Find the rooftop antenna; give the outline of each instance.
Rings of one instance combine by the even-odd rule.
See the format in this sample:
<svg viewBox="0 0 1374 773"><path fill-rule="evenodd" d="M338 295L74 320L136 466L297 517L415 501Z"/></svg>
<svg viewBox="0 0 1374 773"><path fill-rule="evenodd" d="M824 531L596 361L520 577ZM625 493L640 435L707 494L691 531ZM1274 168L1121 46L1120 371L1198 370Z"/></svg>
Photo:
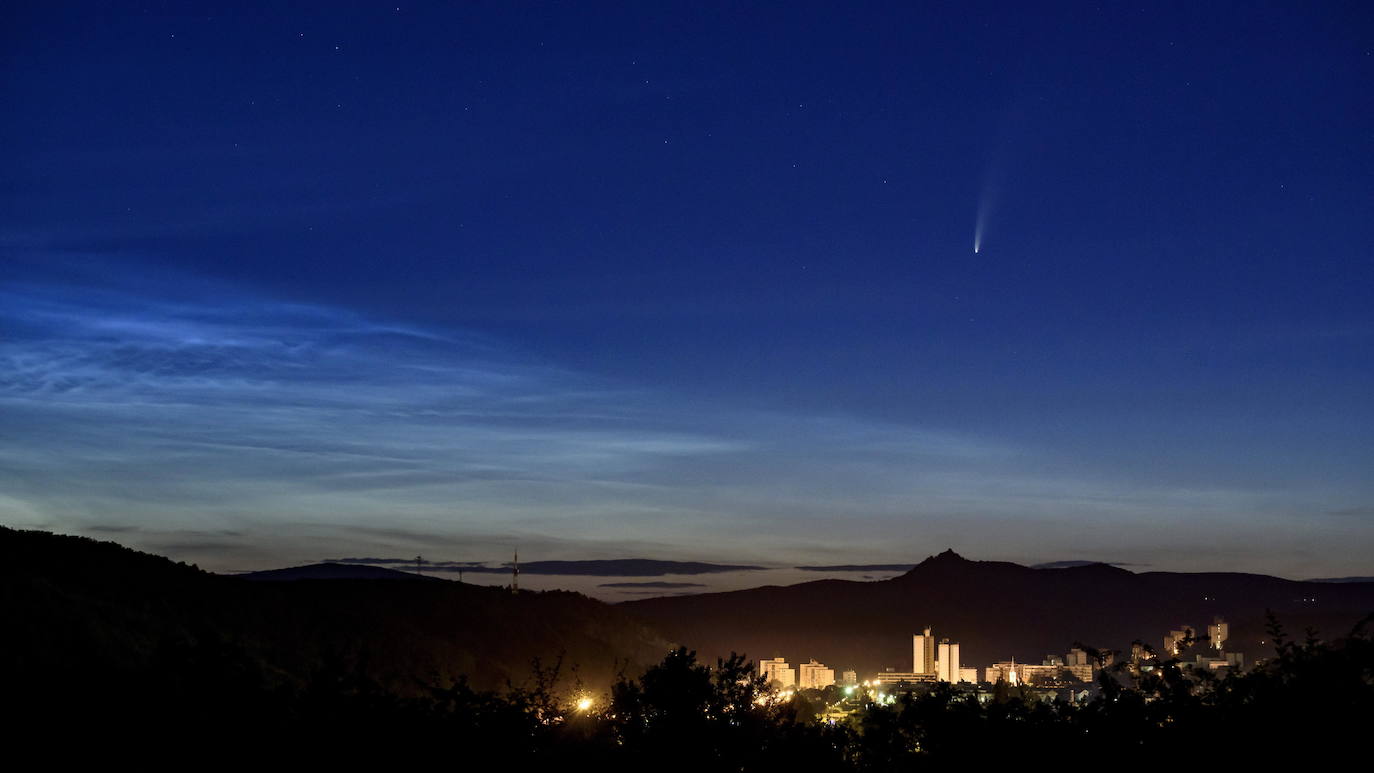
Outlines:
<svg viewBox="0 0 1374 773"><path fill-rule="evenodd" d="M518 549L514 551L512 567L513 568L512 581L512 593L518 593L518 579L519 575L518 556Z"/></svg>

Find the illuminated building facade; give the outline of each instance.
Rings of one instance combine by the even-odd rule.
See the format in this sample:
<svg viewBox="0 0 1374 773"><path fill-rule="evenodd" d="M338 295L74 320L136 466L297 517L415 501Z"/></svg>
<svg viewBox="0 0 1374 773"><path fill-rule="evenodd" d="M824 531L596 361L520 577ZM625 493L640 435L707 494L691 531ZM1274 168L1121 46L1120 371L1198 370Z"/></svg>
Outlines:
<svg viewBox="0 0 1374 773"><path fill-rule="evenodd" d="M759 671L770 683L782 689L794 687L796 682L796 671L788 665L784 658L778 657L768 660L764 660L759 663Z"/></svg>
<svg viewBox="0 0 1374 773"><path fill-rule="evenodd" d="M1181 653L1182 647L1182 643L1186 640L1194 638L1194 629L1190 626L1185 625L1175 630L1170 631L1164 638L1164 647L1163 652L1169 656L1175 656Z"/></svg>
<svg viewBox="0 0 1374 773"><path fill-rule="evenodd" d="M985 670L985 681L993 683L1004 680L1011 684L1023 684L1075 680L1090 683L1094 678L1094 669L1093 665L1032 664L1018 663L1013 660L993 664Z"/></svg>
<svg viewBox="0 0 1374 773"><path fill-rule="evenodd" d="M802 664L798 667L797 686L802 689L818 689L834 684L834 670L812 659L807 664Z"/></svg>
<svg viewBox="0 0 1374 773"><path fill-rule="evenodd" d="M956 643L950 643L947 639L940 642L937 649L936 673L938 680L946 682L959 682L960 658L960 645Z"/></svg>
<svg viewBox="0 0 1374 773"><path fill-rule="evenodd" d="M912 673L936 675L937 646L930 627L924 627L924 634L913 635L913 664Z"/></svg>
<svg viewBox="0 0 1374 773"><path fill-rule="evenodd" d="M935 683L937 679L935 673L922 673L886 671L875 675L871 681L874 686L891 688L895 686L910 685L926 683Z"/></svg>
<svg viewBox="0 0 1374 773"><path fill-rule="evenodd" d="M1219 652L1222 650L1223 644L1229 637L1229 625L1222 619L1218 617L1208 626L1207 633L1211 648Z"/></svg>

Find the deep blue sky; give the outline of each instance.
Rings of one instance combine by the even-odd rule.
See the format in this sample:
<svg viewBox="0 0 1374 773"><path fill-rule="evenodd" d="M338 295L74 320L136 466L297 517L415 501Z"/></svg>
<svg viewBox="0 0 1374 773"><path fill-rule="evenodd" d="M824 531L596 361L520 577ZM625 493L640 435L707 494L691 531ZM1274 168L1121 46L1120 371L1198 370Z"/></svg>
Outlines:
<svg viewBox="0 0 1374 773"><path fill-rule="evenodd" d="M255 568L334 555L425 555L454 560L497 560L517 543L531 558L657 557L800 563L906 562L951 546L972 557L1035 561L1092 557L1182 570L1233 569L1302 576L1369 573L1374 520L1374 8L1367 3L931 4L89 3L7 3L0 24L0 266L0 522L109 537L220 569Z"/></svg>

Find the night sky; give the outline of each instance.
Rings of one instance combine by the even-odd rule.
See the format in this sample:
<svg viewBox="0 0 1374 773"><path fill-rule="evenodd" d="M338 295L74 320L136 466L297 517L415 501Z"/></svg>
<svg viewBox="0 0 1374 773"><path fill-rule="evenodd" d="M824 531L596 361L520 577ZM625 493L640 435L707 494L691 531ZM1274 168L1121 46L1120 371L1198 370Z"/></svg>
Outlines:
<svg viewBox="0 0 1374 773"><path fill-rule="evenodd" d="M473 560L650 558L777 564L908 563L950 547L969 557L1029 562L1090 558L1161 570L1235 570L1301 577L1374 574L1374 4L1350 3L400 3L4 3L0 36L0 523L111 539L220 571L267 568L343 555Z"/></svg>

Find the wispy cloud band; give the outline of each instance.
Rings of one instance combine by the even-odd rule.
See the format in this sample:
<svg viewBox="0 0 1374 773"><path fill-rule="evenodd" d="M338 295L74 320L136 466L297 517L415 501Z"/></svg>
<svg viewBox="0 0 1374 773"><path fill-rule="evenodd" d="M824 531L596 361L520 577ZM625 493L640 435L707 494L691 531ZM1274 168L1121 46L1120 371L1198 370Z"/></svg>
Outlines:
<svg viewBox="0 0 1374 773"><path fill-rule="evenodd" d="M0 514L5 523L104 534L220 568L246 569L363 551L416 552L482 562L515 545L538 547L543 558L655 557L798 564L909 561L951 545L976 556L1050 560L1090 551L1157 563L1162 549L1183 556L1200 539L1262 521L1276 546L1307 525L1301 513L1364 512L1362 503L1336 495L1304 504L1305 491L1141 484L1136 476L1085 475L1038 449L979 436L840 415L806 416L713 408L555 367L490 336L375 321L340 309L274 301L231 289L172 298L165 293L12 283L0 286ZM1344 531L1368 532L1365 518L1333 518Z"/></svg>

